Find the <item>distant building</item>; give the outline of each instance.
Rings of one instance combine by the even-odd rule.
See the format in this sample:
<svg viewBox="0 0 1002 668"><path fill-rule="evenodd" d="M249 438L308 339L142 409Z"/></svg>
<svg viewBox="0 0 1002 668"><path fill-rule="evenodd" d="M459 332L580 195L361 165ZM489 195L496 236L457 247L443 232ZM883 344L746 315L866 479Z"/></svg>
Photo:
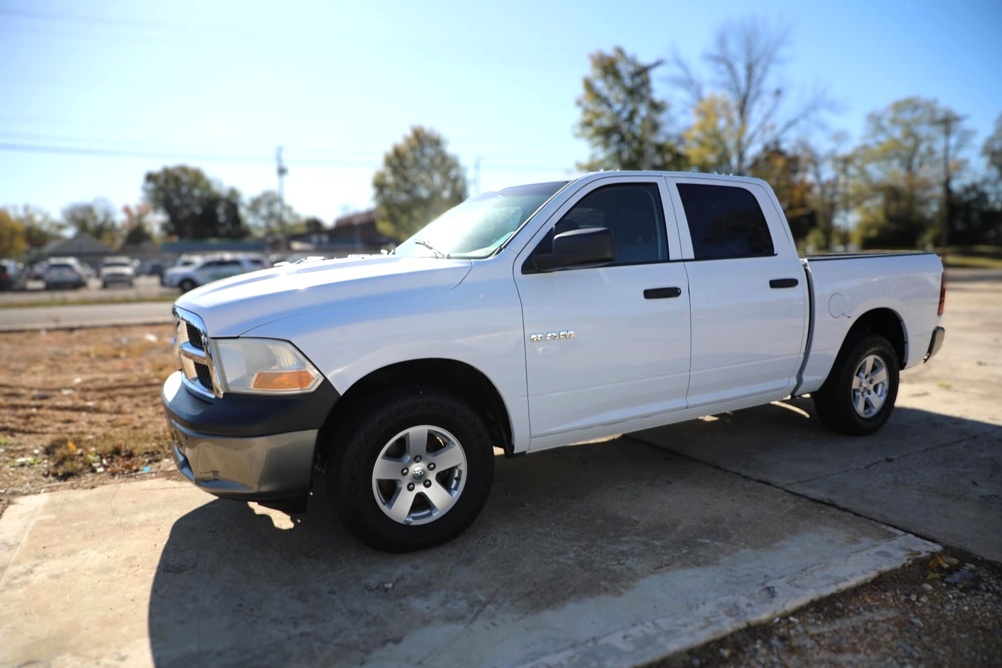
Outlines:
<svg viewBox="0 0 1002 668"><path fill-rule="evenodd" d="M95 269L99 266L103 258L113 254L113 250L108 246L98 241L86 233L80 232L71 238L55 240L45 245L41 250L41 255L47 260L53 257L74 257Z"/></svg>
<svg viewBox="0 0 1002 668"><path fill-rule="evenodd" d="M289 250L293 253L313 253L330 257L342 257L353 254L372 254L391 249L398 243L394 238L381 234L376 227L375 209L339 217L335 220L332 229L292 236L289 240Z"/></svg>
<svg viewBox="0 0 1002 668"><path fill-rule="evenodd" d="M161 247L163 253L175 256L186 255L201 255L219 253L263 253L267 251L267 246L265 242L260 240L212 239L205 240L190 240L170 242L164 242Z"/></svg>

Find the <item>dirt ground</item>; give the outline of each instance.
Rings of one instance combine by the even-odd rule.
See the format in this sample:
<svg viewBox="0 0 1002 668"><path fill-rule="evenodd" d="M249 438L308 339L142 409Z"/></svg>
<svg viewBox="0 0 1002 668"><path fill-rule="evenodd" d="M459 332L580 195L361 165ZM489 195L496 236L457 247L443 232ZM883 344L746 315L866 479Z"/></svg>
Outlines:
<svg viewBox="0 0 1002 668"><path fill-rule="evenodd" d="M177 366L170 325L0 334L0 513L12 497L74 487L85 487L153 476L177 476L170 458L167 429L159 397L161 383ZM917 562L854 589L817 602L789 616L733 634L692 651L671 657L655 665L674 668L686 666L830 666L845 665L1002 666L1002 566L949 548L933 559Z"/></svg>
<svg viewBox="0 0 1002 668"><path fill-rule="evenodd" d="M163 380L178 366L172 343L173 331L169 325L8 333L0 333L0 513L12 497L68 487L89 486L171 471L166 424L159 397Z"/></svg>

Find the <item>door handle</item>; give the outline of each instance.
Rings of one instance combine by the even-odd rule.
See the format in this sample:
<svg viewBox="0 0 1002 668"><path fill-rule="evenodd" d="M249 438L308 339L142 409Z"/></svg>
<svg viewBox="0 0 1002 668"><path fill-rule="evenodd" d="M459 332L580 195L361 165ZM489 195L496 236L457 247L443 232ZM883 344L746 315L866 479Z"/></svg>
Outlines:
<svg viewBox="0 0 1002 668"><path fill-rule="evenodd" d="M644 289L644 295L645 299L653 299L676 298L680 296L682 292L680 288L676 287L666 287L662 288Z"/></svg>
<svg viewBox="0 0 1002 668"><path fill-rule="evenodd" d="M781 279L773 279L769 281L770 288L777 289L796 287L799 283L798 279L794 278L783 278Z"/></svg>

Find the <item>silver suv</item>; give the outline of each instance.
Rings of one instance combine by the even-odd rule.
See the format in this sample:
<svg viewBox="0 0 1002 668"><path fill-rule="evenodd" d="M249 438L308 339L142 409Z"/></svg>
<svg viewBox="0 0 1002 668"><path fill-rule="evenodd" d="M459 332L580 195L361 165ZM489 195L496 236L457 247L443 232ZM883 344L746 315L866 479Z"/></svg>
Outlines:
<svg viewBox="0 0 1002 668"><path fill-rule="evenodd" d="M133 286L135 274L135 269L133 261L130 258L122 256L111 256L103 259L101 265L99 273L103 289L115 284L125 285L129 287Z"/></svg>
<svg viewBox="0 0 1002 668"><path fill-rule="evenodd" d="M266 260L259 256L227 255L225 256L210 256L200 259L193 264L185 266L169 268L165 274L163 282L165 286L179 288L183 292L187 292L195 288L217 280L240 274L265 268L269 266Z"/></svg>

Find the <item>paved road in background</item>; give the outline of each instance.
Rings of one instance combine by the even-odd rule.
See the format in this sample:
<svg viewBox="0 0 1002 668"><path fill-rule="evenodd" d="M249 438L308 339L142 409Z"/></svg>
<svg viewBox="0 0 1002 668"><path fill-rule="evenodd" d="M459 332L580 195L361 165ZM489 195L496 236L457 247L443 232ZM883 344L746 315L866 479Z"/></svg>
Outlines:
<svg viewBox="0 0 1002 668"><path fill-rule="evenodd" d="M40 281L29 282L29 289L15 292L0 292L0 331L15 331L121 325L158 324L171 322L171 299L180 295L178 290L161 286L156 277L142 276L136 279L134 287L101 289L99 280L92 279L87 287L81 289L46 291Z"/></svg>
<svg viewBox="0 0 1002 668"><path fill-rule="evenodd" d="M172 322L171 302L137 302L135 303L112 303L81 305L66 304L53 306L16 307L0 309L0 331L22 331L44 329L89 327L115 325L163 324Z"/></svg>

